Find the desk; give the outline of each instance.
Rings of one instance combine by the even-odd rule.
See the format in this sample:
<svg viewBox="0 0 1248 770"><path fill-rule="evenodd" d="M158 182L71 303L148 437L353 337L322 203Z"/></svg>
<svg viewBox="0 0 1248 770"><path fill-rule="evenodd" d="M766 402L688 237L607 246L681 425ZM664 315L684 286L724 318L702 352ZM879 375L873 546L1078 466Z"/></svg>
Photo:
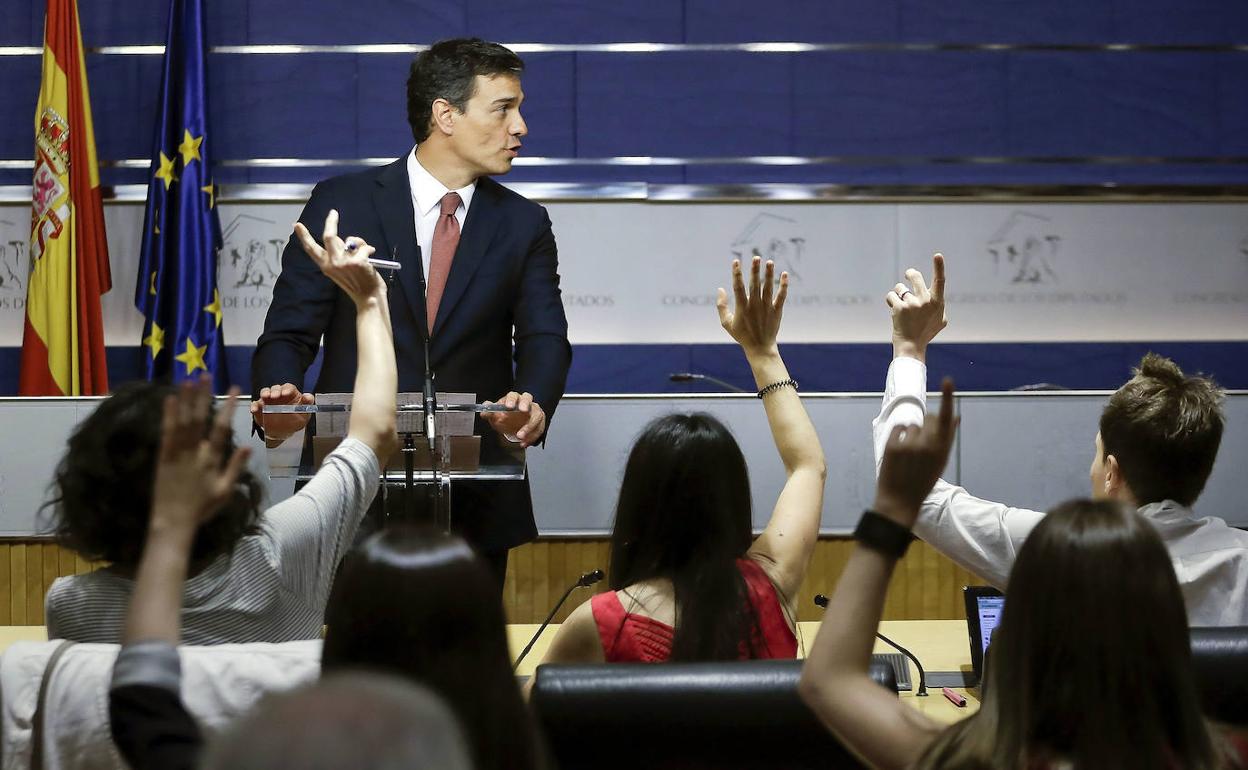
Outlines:
<svg viewBox="0 0 1248 770"><path fill-rule="evenodd" d="M879 631L913 652L924 664L928 671L970 671L970 661L966 625L964 620L912 620L908 621L882 621ZM975 712L979 707L978 691L955 687L957 692L967 698L967 707L957 708L941 695L939 688L935 688L928 697L919 698L910 693L901 693L900 697L907 703L935 720L949 724ZM538 664L543 660L559 626L552 623L542 634L516 673L521 676L532 676ZM0 652L16 641L46 641L46 629L42 626L0 626ZM506 629L509 647L514 660L538 628L538 624L509 624ZM803 659L814 642L820 622L799 622L798 627L798 657ZM877 641L874 653L896 652L885 643ZM917 671L911 663L911 680L917 685Z"/></svg>
<svg viewBox="0 0 1248 770"><path fill-rule="evenodd" d="M971 671L966 621L962 620L919 620L915 621L882 621L879 631L911 651L921 660L928 671ZM953 688L967 699L967 706L960 709L943 697L939 688L929 689L929 696L921 698L905 692L899 694L903 701L935 720L945 723L952 723L975 712L979 705L977 691L964 688ZM543 633L517 671L519 676L532 676L538 664L542 661L559 626L552 624ZM538 624L514 624L507 627L508 643L514 660L537 629ZM803 659L812 645L820 626L820 622L799 622L798 627L798 657ZM897 652L885 643L877 641L874 653ZM911 678L917 688L918 676L917 671L911 662Z"/></svg>

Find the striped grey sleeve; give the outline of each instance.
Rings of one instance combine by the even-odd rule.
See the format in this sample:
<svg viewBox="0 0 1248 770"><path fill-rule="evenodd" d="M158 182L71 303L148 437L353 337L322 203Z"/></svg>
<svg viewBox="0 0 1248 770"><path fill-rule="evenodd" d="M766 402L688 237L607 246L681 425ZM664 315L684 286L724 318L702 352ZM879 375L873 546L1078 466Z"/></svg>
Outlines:
<svg viewBox="0 0 1248 770"><path fill-rule="evenodd" d="M284 585L318 611L323 611L336 565L352 544L355 534L379 487L379 462L372 449L356 439L346 438L324 461L314 477L295 495L269 509L262 518L261 525L270 543L278 572Z"/></svg>

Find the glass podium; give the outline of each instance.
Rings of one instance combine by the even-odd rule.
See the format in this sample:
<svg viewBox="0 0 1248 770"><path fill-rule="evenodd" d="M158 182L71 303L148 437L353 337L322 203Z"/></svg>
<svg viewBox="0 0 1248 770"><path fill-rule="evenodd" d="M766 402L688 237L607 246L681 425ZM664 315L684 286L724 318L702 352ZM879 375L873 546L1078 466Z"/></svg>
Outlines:
<svg viewBox="0 0 1248 770"><path fill-rule="evenodd" d="M398 447L381 472L382 515L387 523L431 523L444 531L450 532L453 486L456 481L522 481L526 474L525 451L519 443L509 441L478 417L482 414L515 411L499 404L476 404L472 393L438 393L432 442L427 436L422 393L399 393L396 418ZM324 459L347 435L351 406L351 394L317 394L315 404L263 406L263 415L306 415L306 426L267 451L270 479L295 479L296 489L314 476Z"/></svg>

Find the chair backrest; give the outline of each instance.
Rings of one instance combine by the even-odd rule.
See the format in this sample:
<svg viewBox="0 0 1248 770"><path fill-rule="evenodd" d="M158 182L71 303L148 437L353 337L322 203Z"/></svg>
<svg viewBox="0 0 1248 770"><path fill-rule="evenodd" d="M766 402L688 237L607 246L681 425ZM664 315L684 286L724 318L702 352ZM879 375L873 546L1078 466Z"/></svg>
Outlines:
<svg viewBox="0 0 1248 770"><path fill-rule="evenodd" d="M561 768L658 767L707 768L779 767L794 768L861 767L801 701L797 691L801 660L684 664L548 665L538 667L531 703L543 728L555 759ZM895 672L886 663L872 663L871 676L884 687L895 693Z"/></svg>
<svg viewBox="0 0 1248 770"><path fill-rule="evenodd" d="M1198 689L1206 715L1212 719L1235 725L1248 725L1248 626L1232 627L1202 627L1190 629L1194 671Z"/></svg>

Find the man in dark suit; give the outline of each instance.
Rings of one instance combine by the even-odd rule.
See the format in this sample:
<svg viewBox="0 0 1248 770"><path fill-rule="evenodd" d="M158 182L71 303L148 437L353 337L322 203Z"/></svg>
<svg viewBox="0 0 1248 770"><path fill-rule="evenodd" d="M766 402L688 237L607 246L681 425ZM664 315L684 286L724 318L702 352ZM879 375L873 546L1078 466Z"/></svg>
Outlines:
<svg viewBox="0 0 1248 770"><path fill-rule="evenodd" d="M465 391L518 408L516 413L488 415L493 430L526 447L543 440L548 422L564 390L571 354L559 285L556 247L546 209L497 184L488 175L507 173L528 129L520 113L522 60L507 48L475 39L441 40L413 62L407 85L408 117L417 145L409 154L384 167L328 179L316 185L299 221L319 234L331 210L337 211L342 237L355 236L402 265L389 296L401 391L421 391L424 380L424 336L431 326L430 361L439 391ZM253 412L273 446L303 426L294 416L261 416L261 404L311 403L312 397L298 389L324 338L324 361L315 392L350 392L356 369L354 309L348 296L328 281L292 238L283 255L283 265L252 364ZM460 483L452 491L452 524L491 564L501 587L509 549L537 536L527 480L520 482Z"/></svg>

